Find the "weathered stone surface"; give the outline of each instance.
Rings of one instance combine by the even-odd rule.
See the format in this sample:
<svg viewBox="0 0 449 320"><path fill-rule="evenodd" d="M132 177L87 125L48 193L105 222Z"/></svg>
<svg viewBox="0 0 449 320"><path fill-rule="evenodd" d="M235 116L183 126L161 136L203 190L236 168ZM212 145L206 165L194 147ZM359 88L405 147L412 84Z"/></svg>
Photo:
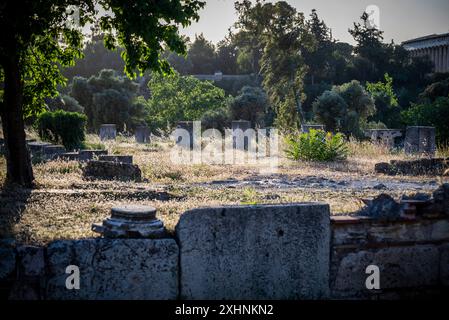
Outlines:
<svg viewBox="0 0 449 320"><path fill-rule="evenodd" d="M332 242L334 246L353 244L361 245L376 244L423 242L428 242L449 241L449 219L429 219L421 220L411 221L382 222L372 221L362 221L359 223L340 223L336 224L332 223Z"/></svg>
<svg viewBox="0 0 449 320"><path fill-rule="evenodd" d="M52 145L50 144L52 143L42 142L30 142L29 144L28 142L28 147L32 155L33 154L42 154L44 150L44 147Z"/></svg>
<svg viewBox="0 0 449 320"><path fill-rule="evenodd" d="M93 161L88 161L86 165L83 169L83 173L84 177L92 178L105 179L134 180L139 181L141 180L141 171L137 165L130 164L126 163L102 161L92 160Z"/></svg>
<svg viewBox="0 0 449 320"><path fill-rule="evenodd" d="M64 146L60 145L48 145L43 148L43 157L48 160L55 158L59 155L60 155L67 152Z"/></svg>
<svg viewBox="0 0 449 320"><path fill-rule="evenodd" d="M325 130L325 125L319 124L302 124L301 127L301 132L304 133L309 133L310 131L310 129L319 130Z"/></svg>
<svg viewBox="0 0 449 320"><path fill-rule="evenodd" d="M378 219L387 220L392 220L399 219L401 215L401 205L395 201L392 197L387 194L381 194L375 198L366 202L367 205L361 210L356 214L362 216L366 216Z"/></svg>
<svg viewBox="0 0 449 320"><path fill-rule="evenodd" d="M150 143L150 132L148 127L144 126L140 126L135 128L135 139L137 143Z"/></svg>
<svg viewBox="0 0 449 320"><path fill-rule="evenodd" d="M178 146L187 147L187 146L191 149L193 149L194 143L194 137L193 139L194 131L194 125L193 121L179 121L177 124L176 128L174 133L176 138L176 143ZM182 130L188 131L187 132L187 134L183 134Z"/></svg>
<svg viewBox="0 0 449 320"><path fill-rule="evenodd" d="M440 247L440 283L444 286L449 287L449 244L447 243Z"/></svg>
<svg viewBox="0 0 449 320"><path fill-rule="evenodd" d="M37 300L42 298L42 290L45 279L45 268L44 247L38 247L25 245L17 247L17 280L12 287L9 295L9 299L14 300Z"/></svg>
<svg viewBox="0 0 449 320"><path fill-rule="evenodd" d="M418 245L414 246L384 248L377 250L363 250L355 252L351 252L342 258L338 263L336 277L333 282L332 289L335 292L347 293L355 296L358 292L363 293L369 293L365 285L365 281L368 276L365 272L367 266L372 265L378 266L380 270L380 289L402 288L428 286L434 286L438 284L439 278L439 251L437 246L431 245Z"/></svg>
<svg viewBox="0 0 449 320"><path fill-rule="evenodd" d="M99 156L103 155L107 155L108 151L106 150L80 150L79 153L79 157L80 161L97 160Z"/></svg>
<svg viewBox="0 0 449 320"><path fill-rule="evenodd" d="M18 267L20 276L31 277L36 277L44 275L45 271L44 249L42 247L30 246L21 246L17 248L17 254L19 259L19 263Z"/></svg>
<svg viewBox="0 0 449 320"><path fill-rule="evenodd" d="M406 128L405 144L404 149L405 153L410 154L417 153L421 154L434 155L436 150L435 135L435 127L417 126L410 126Z"/></svg>
<svg viewBox="0 0 449 320"><path fill-rule="evenodd" d="M46 289L47 299L162 299L176 299L178 291L178 247L174 239L161 239L157 240L145 239L88 239L75 241L57 241L50 244L47 249L49 278ZM78 265L80 272L80 289L66 290L65 282L68 275L65 271L68 265Z"/></svg>
<svg viewBox="0 0 449 320"><path fill-rule="evenodd" d="M370 129L365 131L365 136L370 137L370 138L373 143L380 143L386 146L391 148L394 147L395 143L395 138L401 137L403 135L402 134L401 130L395 129Z"/></svg>
<svg viewBox="0 0 449 320"><path fill-rule="evenodd" d="M79 153L77 152L65 152L67 153L58 154L53 157L54 160L58 160L69 161L78 161L79 159Z"/></svg>
<svg viewBox="0 0 449 320"><path fill-rule="evenodd" d="M250 121L242 120L235 120L237 121L232 121L232 126L233 144L233 148L243 150L248 150L249 142L248 138L245 134L246 130L250 129L251 127L251 123Z"/></svg>
<svg viewBox="0 0 449 320"><path fill-rule="evenodd" d="M101 234L107 238L149 238L153 239L167 237L167 235L162 221L156 218L156 209L150 206L132 205L124 205L126 206L115 207L111 209L111 217L104 220L102 225L92 224L92 230Z"/></svg>
<svg viewBox="0 0 449 320"><path fill-rule="evenodd" d="M180 247L181 289L181 298L188 299L296 299L301 298L312 299L323 298L328 294L329 266L329 208L328 204L312 203L299 204L252 206L221 207L190 210L182 215L176 229Z"/></svg>
<svg viewBox="0 0 449 320"><path fill-rule="evenodd" d="M409 160L391 160L389 164L387 163L377 163L374 168L377 173L381 173L391 175L442 175L447 167L449 163L449 159L441 158L421 158L423 159Z"/></svg>
<svg viewBox="0 0 449 320"><path fill-rule="evenodd" d="M99 158L100 161L108 161L124 163L131 164L133 163L133 156L131 155L100 155Z"/></svg>
<svg viewBox="0 0 449 320"><path fill-rule="evenodd" d="M100 130L99 134L100 138L102 141L109 140L115 140L116 136L116 125L114 124L103 124L100 126Z"/></svg>
<svg viewBox="0 0 449 320"><path fill-rule="evenodd" d="M0 281L6 280L12 276L15 270L16 266L16 255L14 247L15 243L14 239L1 239L0 242Z"/></svg>

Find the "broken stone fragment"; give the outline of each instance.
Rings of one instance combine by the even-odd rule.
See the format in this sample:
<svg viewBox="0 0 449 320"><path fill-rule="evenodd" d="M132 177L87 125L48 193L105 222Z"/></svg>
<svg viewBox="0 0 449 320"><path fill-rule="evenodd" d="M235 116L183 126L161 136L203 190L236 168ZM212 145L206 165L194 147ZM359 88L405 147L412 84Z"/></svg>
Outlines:
<svg viewBox="0 0 449 320"><path fill-rule="evenodd" d="M377 197L371 200L365 200L366 207L357 213L358 215L372 217L378 219L391 220L395 220L400 218L402 213L401 206L398 202L395 201L392 197L387 194L382 194Z"/></svg>

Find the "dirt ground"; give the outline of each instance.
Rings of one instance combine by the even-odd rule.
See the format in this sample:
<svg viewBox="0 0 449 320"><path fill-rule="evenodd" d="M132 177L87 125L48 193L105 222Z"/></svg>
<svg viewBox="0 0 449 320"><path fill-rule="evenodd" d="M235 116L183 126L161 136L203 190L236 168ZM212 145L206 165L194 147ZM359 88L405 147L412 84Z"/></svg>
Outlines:
<svg viewBox="0 0 449 320"><path fill-rule="evenodd" d="M362 198L370 198L385 192L398 199L401 195L420 192L431 193L441 182L449 182L448 177L436 176L421 176L417 177L380 175L374 172L374 163L407 158L402 152L390 152L385 147L365 142L350 142L350 155L346 161L328 163L296 162L284 158L280 159L278 172L266 175L258 165L177 165L170 161L170 143L162 140L140 145L133 143L131 139L122 138L102 145L96 136L88 136L90 145L107 148L110 154L132 154L144 177L144 182L128 182L97 180L93 181L82 179L82 164L77 162L51 161L34 165L36 188L32 190L3 190L0 194L0 238L13 237L24 243L41 243L64 238L71 239L98 236L91 231L91 223L100 222L108 216L111 207L128 203L151 205L157 208L159 217L172 233L181 213L191 208L220 205L280 203L311 201L327 202L333 215L349 214L363 207ZM5 180L6 160L0 157L0 180Z"/></svg>

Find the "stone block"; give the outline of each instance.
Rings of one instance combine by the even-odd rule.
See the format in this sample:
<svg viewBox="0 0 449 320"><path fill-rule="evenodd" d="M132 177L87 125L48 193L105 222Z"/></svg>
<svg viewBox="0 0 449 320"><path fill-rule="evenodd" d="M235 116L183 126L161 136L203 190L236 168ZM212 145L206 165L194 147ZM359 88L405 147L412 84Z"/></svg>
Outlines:
<svg viewBox="0 0 449 320"><path fill-rule="evenodd" d="M126 299L138 300L143 299L155 299L159 300L176 299L178 292L178 247L174 239L87 239L72 241L67 240L53 242L48 247L47 251L49 276L46 288L47 298L51 300L81 299L94 300L113 299L111 300ZM67 289L65 283L67 277L66 268L70 265L75 265L79 267L80 273L80 289Z"/></svg>
<svg viewBox="0 0 449 320"><path fill-rule="evenodd" d="M439 279L439 251L437 246L431 245L414 245L416 246L393 247L374 250L362 250L348 253L341 260L333 262L338 264L335 281L333 281L332 290L339 292L346 292L352 295L359 293L370 293L370 290L366 289L365 283L366 279L369 275L365 273L367 266L372 265L378 266L380 271L380 290L389 289L397 289L427 286L437 286Z"/></svg>
<svg viewBox="0 0 449 320"><path fill-rule="evenodd" d="M309 133L310 131L310 129L319 130L325 130L325 125L317 124L304 124L302 125L301 126L301 132L304 133Z"/></svg>
<svg viewBox="0 0 449 320"><path fill-rule="evenodd" d="M449 244L446 243L440 247L440 282L443 286L448 287L449 287Z"/></svg>
<svg viewBox="0 0 449 320"><path fill-rule="evenodd" d="M19 261L18 269L20 277L36 277L43 276L45 272L44 250L42 247L28 246L21 246L17 248L18 261Z"/></svg>
<svg viewBox="0 0 449 320"><path fill-rule="evenodd" d="M109 151L105 150L80 150L79 153L79 157L80 161L98 160L98 157L102 155L107 155Z"/></svg>
<svg viewBox="0 0 449 320"><path fill-rule="evenodd" d="M320 203L300 203L284 205L239 206L196 209L187 212L182 215L176 228L176 233L180 247L181 289L181 299L315 299L324 298L328 294L329 274L329 246L330 238L329 215L329 205Z"/></svg>
<svg viewBox="0 0 449 320"><path fill-rule="evenodd" d="M251 123L250 121L242 120L235 120L237 121L232 121L232 128L233 144L233 148L236 149L244 150L248 150L249 142L249 137L246 136L246 130L251 129Z"/></svg>
<svg viewBox="0 0 449 320"><path fill-rule="evenodd" d="M405 145L405 153L410 154L415 154L413 153L421 154L425 154L433 156L436 150L435 135L435 127L417 126L410 126L406 128Z"/></svg>
<svg viewBox="0 0 449 320"><path fill-rule="evenodd" d="M137 143L150 143L150 132L148 127L144 126L140 126L135 128L135 139Z"/></svg>
<svg viewBox="0 0 449 320"><path fill-rule="evenodd" d="M86 166L83 167L83 176L87 178L102 179L109 179L128 180L141 181L141 172L140 168L136 165L126 163L118 162L100 161L92 160L87 162Z"/></svg>
<svg viewBox="0 0 449 320"><path fill-rule="evenodd" d="M16 269L16 253L14 248L15 244L14 240L10 239L1 239L0 242L0 281L7 280L13 276Z"/></svg>
<svg viewBox="0 0 449 320"><path fill-rule="evenodd" d="M133 156L131 155L100 155L99 158L100 161L106 161L123 163L132 164L133 162Z"/></svg>
<svg viewBox="0 0 449 320"><path fill-rule="evenodd" d="M115 140L117 132L115 124L102 124L100 127L100 134L99 132L100 140L102 141L111 140Z"/></svg>

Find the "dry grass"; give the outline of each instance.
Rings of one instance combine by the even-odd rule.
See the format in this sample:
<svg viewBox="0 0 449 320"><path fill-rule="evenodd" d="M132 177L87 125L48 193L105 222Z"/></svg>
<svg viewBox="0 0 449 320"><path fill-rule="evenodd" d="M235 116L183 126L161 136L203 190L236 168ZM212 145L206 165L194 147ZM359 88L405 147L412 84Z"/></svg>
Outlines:
<svg viewBox="0 0 449 320"><path fill-rule="evenodd" d="M376 175L373 171L374 163L405 158L405 154L398 152L391 152L385 147L365 142L350 141L350 155L347 161L327 163L295 162L281 157L277 173L270 175L262 174L258 165L209 165L203 164L189 165L173 164L170 160L170 148L172 144L162 139L156 139L150 144L135 144L132 139L120 137L114 142L102 143L96 136L88 135L88 146L107 149L111 154L133 154L135 163L141 168L146 182L87 181L82 178L82 166L77 162L51 161L33 166L38 187L32 191L3 190L0 196L0 237L15 237L25 243L42 243L61 238L79 238L96 236L89 230L92 222L100 222L107 216L112 206L127 203L135 203L155 206L158 210L158 214L169 230L173 231L181 213L190 208L219 205L242 204L279 203L310 201L323 201L329 203L333 214L341 214L355 211L362 206L360 198L376 196L383 191L370 188L347 188L335 189L307 183L301 186L268 188L250 181L260 182L270 177L289 182L299 179L331 179L338 182L352 180L407 181L419 183L438 181L439 177L390 177ZM224 184L211 182L233 179L249 183L234 187ZM6 164L4 158L0 156L0 181L5 179ZM387 192L398 198L401 194L417 191L405 188Z"/></svg>

